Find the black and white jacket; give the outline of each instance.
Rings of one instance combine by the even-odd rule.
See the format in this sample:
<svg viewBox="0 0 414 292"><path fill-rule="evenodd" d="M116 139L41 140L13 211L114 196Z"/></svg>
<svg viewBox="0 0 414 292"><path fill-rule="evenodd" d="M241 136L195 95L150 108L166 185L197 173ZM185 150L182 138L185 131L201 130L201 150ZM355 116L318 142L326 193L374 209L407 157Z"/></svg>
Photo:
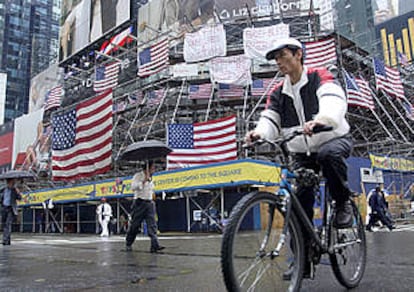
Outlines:
<svg viewBox="0 0 414 292"><path fill-rule="evenodd" d="M298 153L313 152L317 152L320 145L334 138L342 136L348 133L350 128L345 116L347 109L347 103L345 94L341 86L336 83L331 73L326 68L307 68L305 65L301 78L295 85L291 84L289 76L286 76L284 80L275 86L267 100L266 108L262 113L255 130L258 133L263 137L269 139L274 139L281 135L285 135L295 130L301 129L304 123L311 120L319 121L323 124L334 127L333 131L320 133L311 137L299 136L290 141L287 146L289 151Z"/></svg>

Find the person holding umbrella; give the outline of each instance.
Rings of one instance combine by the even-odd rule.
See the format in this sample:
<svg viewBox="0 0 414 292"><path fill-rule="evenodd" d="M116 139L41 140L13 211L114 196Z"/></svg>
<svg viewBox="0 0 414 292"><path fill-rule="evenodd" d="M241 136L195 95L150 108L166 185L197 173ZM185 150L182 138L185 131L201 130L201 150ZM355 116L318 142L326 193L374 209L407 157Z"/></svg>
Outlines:
<svg viewBox="0 0 414 292"><path fill-rule="evenodd" d="M154 189L154 185L152 181L152 175L155 171L155 164L152 162L147 162L145 171L136 173L132 179L131 187L134 192L134 201L132 205L132 220L130 228L128 230L126 237L126 251L132 251L132 245L135 240L138 233L139 233L142 221L145 220L148 228L148 235L151 239L150 253L156 253L164 249L166 247L160 246L157 235L157 225L155 217L156 212L155 203L153 199Z"/></svg>
<svg viewBox="0 0 414 292"><path fill-rule="evenodd" d="M12 221L13 223L14 217L18 215L17 206L17 200L21 200L22 196L20 190L15 186L16 178L6 178L7 186L0 190L0 196L1 210L3 230L3 245L10 245L11 241Z"/></svg>

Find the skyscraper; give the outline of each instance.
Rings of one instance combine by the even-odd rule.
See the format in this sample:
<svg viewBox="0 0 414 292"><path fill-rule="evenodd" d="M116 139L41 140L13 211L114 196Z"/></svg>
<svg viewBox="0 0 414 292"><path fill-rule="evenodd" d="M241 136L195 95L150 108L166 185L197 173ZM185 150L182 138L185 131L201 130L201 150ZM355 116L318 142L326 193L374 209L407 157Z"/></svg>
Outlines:
<svg viewBox="0 0 414 292"><path fill-rule="evenodd" d="M57 57L56 51L57 47L59 23L60 7L61 0L24 0L16 1L0 0L0 72L7 74L7 80L5 104L5 114L4 121L0 121L2 123L13 119L22 115L28 111L30 78L48 67Z"/></svg>

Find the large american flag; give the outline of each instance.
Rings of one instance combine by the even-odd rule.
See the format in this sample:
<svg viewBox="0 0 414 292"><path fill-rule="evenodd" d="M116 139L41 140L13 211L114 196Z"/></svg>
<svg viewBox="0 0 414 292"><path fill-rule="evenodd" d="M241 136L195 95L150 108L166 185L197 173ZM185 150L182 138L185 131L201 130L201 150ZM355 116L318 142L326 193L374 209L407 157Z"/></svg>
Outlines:
<svg viewBox="0 0 414 292"><path fill-rule="evenodd" d="M63 98L63 89L62 85L59 85L54 87L47 92L44 109L46 111L50 109L60 107L62 98Z"/></svg>
<svg viewBox="0 0 414 292"><path fill-rule="evenodd" d="M375 106L368 82L362 78L355 77L351 76L348 72L344 71L344 75L347 95L348 99L348 105L351 106L362 107L371 109L375 109Z"/></svg>
<svg viewBox="0 0 414 292"><path fill-rule="evenodd" d="M220 98L243 98L244 96L244 87L239 85L227 84L219 83L218 85L217 96Z"/></svg>
<svg viewBox="0 0 414 292"><path fill-rule="evenodd" d="M254 96L261 96L264 94L268 87L272 82L273 78L262 78L264 79L259 79L253 80L251 87L251 95Z"/></svg>
<svg viewBox="0 0 414 292"><path fill-rule="evenodd" d="M109 41L105 41L102 45L99 52L102 54L106 54L107 55L115 51L120 47L121 47L130 42L133 40L130 36L133 32L133 29L131 25L130 27L112 37ZM101 57L102 56L98 55L97 59Z"/></svg>
<svg viewBox="0 0 414 292"><path fill-rule="evenodd" d="M331 37L327 39L304 43L304 64L310 67L321 67L325 66L329 64L333 64L337 63L336 47L334 38Z"/></svg>
<svg viewBox="0 0 414 292"><path fill-rule="evenodd" d="M91 99L82 102L73 109L61 114L57 114L52 117L53 136L52 137L52 174L54 180L71 180L88 177L107 172L111 166L112 142L112 91L109 90Z"/></svg>
<svg viewBox="0 0 414 292"><path fill-rule="evenodd" d="M94 90L97 92L106 91L104 90L113 89L118 84L119 64L119 62L115 62L108 65L106 65L98 66L95 71L95 75Z"/></svg>
<svg viewBox="0 0 414 292"><path fill-rule="evenodd" d="M225 161L229 161L237 159L236 128L236 116L231 116L205 122L200 122L192 124L168 124L167 135L168 146L174 150L167 157L167 169L173 169L185 167L190 167Z"/></svg>
<svg viewBox="0 0 414 292"><path fill-rule="evenodd" d="M401 79L400 74L398 70L387 66L380 60L376 58L373 59L375 77L377 90L382 90L386 93L398 99L405 100L404 90Z"/></svg>
<svg viewBox="0 0 414 292"><path fill-rule="evenodd" d="M209 99L213 90L212 85L211 83L206 83L204 84L198 84L200 85L193 84L188 87L188 98L191 99Z"/></svg>
<svg viewBox="0 0 414 292"><path fill-rule="evenodd" d="M138 71L138 76L142 78L155 74L166 68L167 68L169 62L168 47L168 39L164 38L150 47L143 49L138 55L138 62L139 66Z"/></svg>

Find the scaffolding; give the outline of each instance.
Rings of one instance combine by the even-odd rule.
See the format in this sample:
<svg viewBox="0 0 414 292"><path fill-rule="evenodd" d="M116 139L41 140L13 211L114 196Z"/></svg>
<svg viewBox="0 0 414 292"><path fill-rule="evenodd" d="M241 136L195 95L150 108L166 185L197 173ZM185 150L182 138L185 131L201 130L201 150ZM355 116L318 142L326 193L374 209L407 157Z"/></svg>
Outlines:
<svg viewBox="0 0 414 292"><path fill-rule="evenodd" d="M152 139L166 141L166 123L191 123L233 114L237 115L237 137L240 142L247 130L252 128L260 112L264 107L266 93L261 96L252 96L249 85L244 88L246 98L232 99L218 99L217 88L214 87L209 100L188 99L189 85L210 82L210 76L204 63L198 64L199 71L196 77L174 78L169 68L146 78L140 78L136 75L137 65L137 56L139 49L149 46L153 40L143 43L131 35L133 41L110 55L105 55L95 52L99 59L93 58L93 63L83 68L79 66L65 65L66 76L64 87L67 92L74 92L80 88L87 88L83 91L93 94L85 83L94 73L95 68L115 61L119 62L126 75L125 82L119 84L113 89L114 103L114 112L112 169L107 173L86 180L97 180L131 175L136 171L137 163L126 162L118 159L119 155L126 146L134 142ZM413 159L414 153L414 122L406 118L404 109L401 103L382 93L372 90L377 105L375 111L357 107L350 107L347 115L355 142L353 156L368 157L368 153L373 153L391 156L395 155ZM336 40L338 62L337 66L339 78L343 85L342 68L355 75L362 75L374 90L375 83L371 57L366 51L359 48L351 41L331 31L324 31L317 22L310 24L310 16L257 19L248 16L243 20L224 23L227 36L227 55L234 55L243 53L242 31L246 27L274 25L282 22L290 25L290 35L304 41L311 41L332 35ZM169 31L163 33L159 32L157 38L167 35L174 39L174 45L169 48L170 65L183 63L183 37L176 32ZM276 80L279 74L275 65L253 59L252 70L253 79L262 78L272 78ZM414 96L413 73L408 71L402 71L406 94L410 97ZM149 104L145 96L152 90L163 90L164 92L159 104ZM33 189L62 183L52 182L49 176L29 185ZM64 111L80 100L70 98L67 93L64 103L65 107L58 111ZM256 157L270 158L267 148L255 153ZM132 97L136 97L137 92L143 92L142 100L131 102ZM240 159L245 155L239 142L238 147ZM194 30L199 28L190 27Z"/></svg>

